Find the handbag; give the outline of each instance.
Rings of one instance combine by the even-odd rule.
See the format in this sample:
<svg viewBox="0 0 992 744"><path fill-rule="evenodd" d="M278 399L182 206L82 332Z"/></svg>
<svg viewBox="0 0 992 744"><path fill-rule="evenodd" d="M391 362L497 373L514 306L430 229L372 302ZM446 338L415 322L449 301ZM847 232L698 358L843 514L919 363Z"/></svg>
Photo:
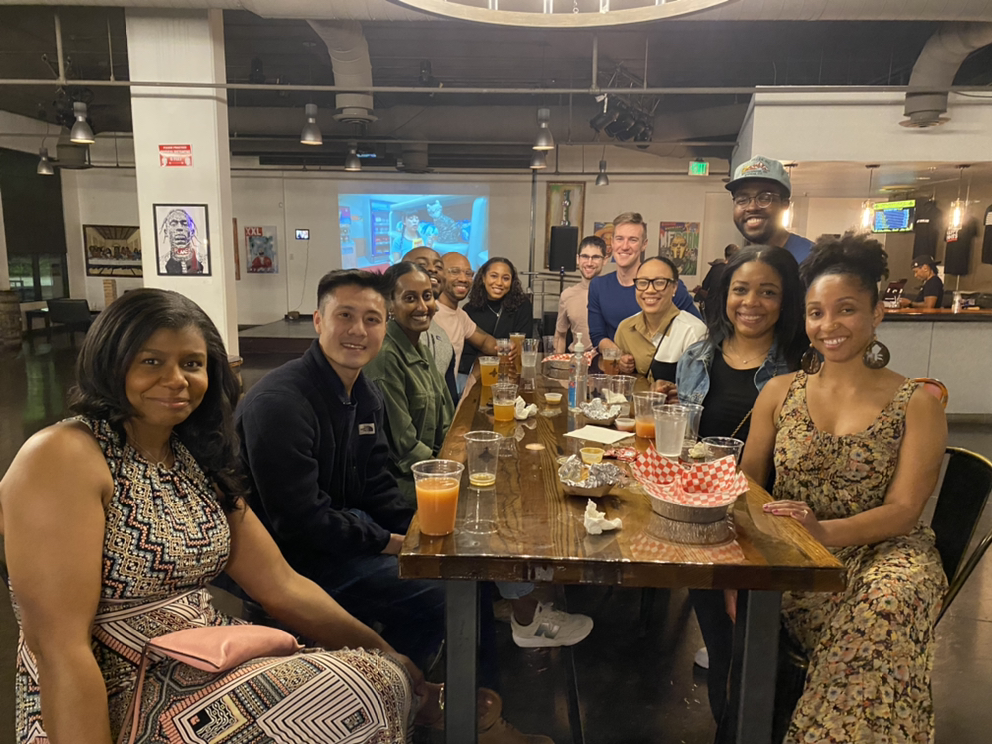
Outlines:
<svg viewBox="0 0 992 744"><path fill-rule="evenodd" d="M290 656L303 648L292 635L279 629L258 625L240 624L238 625L202 627L191 628L148 639L144 647L128 712L118 740L118 744L134 744L140 717L140 702L148 665L153 654L175 659L202 671L218 673L230 670L252 659L267 657Z"/></svg>

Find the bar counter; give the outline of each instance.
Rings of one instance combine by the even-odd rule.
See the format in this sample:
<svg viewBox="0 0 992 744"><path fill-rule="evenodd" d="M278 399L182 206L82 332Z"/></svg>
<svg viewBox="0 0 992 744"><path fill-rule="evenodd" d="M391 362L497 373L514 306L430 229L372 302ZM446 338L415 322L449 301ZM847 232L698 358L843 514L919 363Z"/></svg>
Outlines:
<svg viewBox="0 0 992 744"><path fill-rule="evenodd" d="M938 379L947 386L950 395L946 412L957 419L992 420L992 386L988 382L992 369L992 310L972 309L963 310L906 308L886 311L884 320L878 330L878 338L889 348L891 356L890 368L909 377L925 377Z"/></svg>

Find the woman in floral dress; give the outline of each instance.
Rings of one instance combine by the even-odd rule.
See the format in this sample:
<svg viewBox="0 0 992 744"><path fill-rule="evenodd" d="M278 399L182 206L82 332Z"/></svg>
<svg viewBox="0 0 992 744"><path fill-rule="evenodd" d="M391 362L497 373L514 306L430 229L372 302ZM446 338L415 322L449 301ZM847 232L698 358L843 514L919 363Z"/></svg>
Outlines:
<svg viewBox="0 0 992 744"><path fill-rule="evenodd" d="M799 521L848 568L847 590L836 594L785 594L782 619L793 639L809 654L810 663L806 684L786 736L786 743L867 742L933 742L934 720L930 681L936 613L947 584L931 530L919 521L925 504L936 486L946 442L946 420L938 401L905 377L884 368L889 353L875 340L875 330L884 317L877 286L886 271L886 254L877 241L850 236L822 239L800 270L807 285L806 328L811 344L801 371L770 380L758 398L741 467L760 484L766 481L775 462L774 501L765 505L766 513Z"/></svg>

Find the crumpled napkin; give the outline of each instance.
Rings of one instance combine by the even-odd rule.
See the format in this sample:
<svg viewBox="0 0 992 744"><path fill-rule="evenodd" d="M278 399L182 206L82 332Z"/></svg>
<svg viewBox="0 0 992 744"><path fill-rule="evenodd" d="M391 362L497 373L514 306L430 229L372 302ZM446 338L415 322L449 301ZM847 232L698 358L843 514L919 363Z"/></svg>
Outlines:
<svg viewBox="0 0 992 744"><path fill-rule="evenodd" d="M627 398L622 393L618 393L611 390L606 390L602 392L607 405L622 404L627 402Z"/></svg>
<svg viewBox="0 0 992 744"><path fill-rule="evenodd" d="M517 420L523 420L536 415L538 408L536 404L527 405L522 397L518 396L515 402L515 406L514 415Z"/></svg>
<svg viewBox="0 0 992 744"><path fill-rule="evenodd" d="M612 519L605 519L605 512L601 512L597 510L595 502L589 498L584 515L584 525L588 533L594 535L602 534L602 532L617 529L622 527L622 521L619 517Z"/></svg>

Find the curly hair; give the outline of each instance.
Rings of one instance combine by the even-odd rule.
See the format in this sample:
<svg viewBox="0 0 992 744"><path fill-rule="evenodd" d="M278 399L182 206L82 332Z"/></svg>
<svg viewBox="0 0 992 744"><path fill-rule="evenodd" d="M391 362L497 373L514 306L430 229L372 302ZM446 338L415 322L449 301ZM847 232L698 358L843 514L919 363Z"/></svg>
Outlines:
<svg viewBox="0 0 992 744"><path fill-rule="evenodd" d="M871 296L873 306L879 302L879 283L889 275L887 259L887 254L880 242L872 238L848 232L842 237L822 236L813 247L810 255L800 267L800 276L807 287L823 275L842 275L854 277Z"/></svg>
<svg viewBox="0 0 992 744"><path fill-rule="evenodd" d="M224 345L214 324L200 307L179 293L157 289L145 288L127 292L100 314L85 337L76 364L76 382L69 392L69 406L71 413L106 420L122 440L126 440L125 423L137 413L127 398L126 387L127 372L144 344L154 334L161 329L180 330L195 327L206 341L208 386L201 404L173 431L220 493L220 503L227 512L238 509L247 491L242 475L232 414L240 396L240 385L230 366Z"/></svg>
<svg viewBox="0 0 992 744"><path fill-rule="evenodd" d="M508 311L512 311L519 307L529 299L523 289L518 277L517 271L511 261L502 257L493 257L484 263L477 272L470 290L466 304L466 309L482 309L489 300L484 283L485 275L494 263L503 263L509 267L512 279L510 289L502 299L502 305Z"/></svg>
<svg viewBox="0 0 992 744"><path fill-rule="evenodd" d="M722 274L712 302L706 302L706 322L709 333L709 341L715 346L720 346L724 340L733 336L736 330L725 312L731 283L738 269L745 264L756 261L766 264L776 271L782 282L782 299L779 317L774 328L775 339L779 352L792 370L798 369L801 356L810 345L805 332L804 309L805 289L799 273L799 266L794 256L784 248L760 245L740 249L728 261Z"/></svg>

